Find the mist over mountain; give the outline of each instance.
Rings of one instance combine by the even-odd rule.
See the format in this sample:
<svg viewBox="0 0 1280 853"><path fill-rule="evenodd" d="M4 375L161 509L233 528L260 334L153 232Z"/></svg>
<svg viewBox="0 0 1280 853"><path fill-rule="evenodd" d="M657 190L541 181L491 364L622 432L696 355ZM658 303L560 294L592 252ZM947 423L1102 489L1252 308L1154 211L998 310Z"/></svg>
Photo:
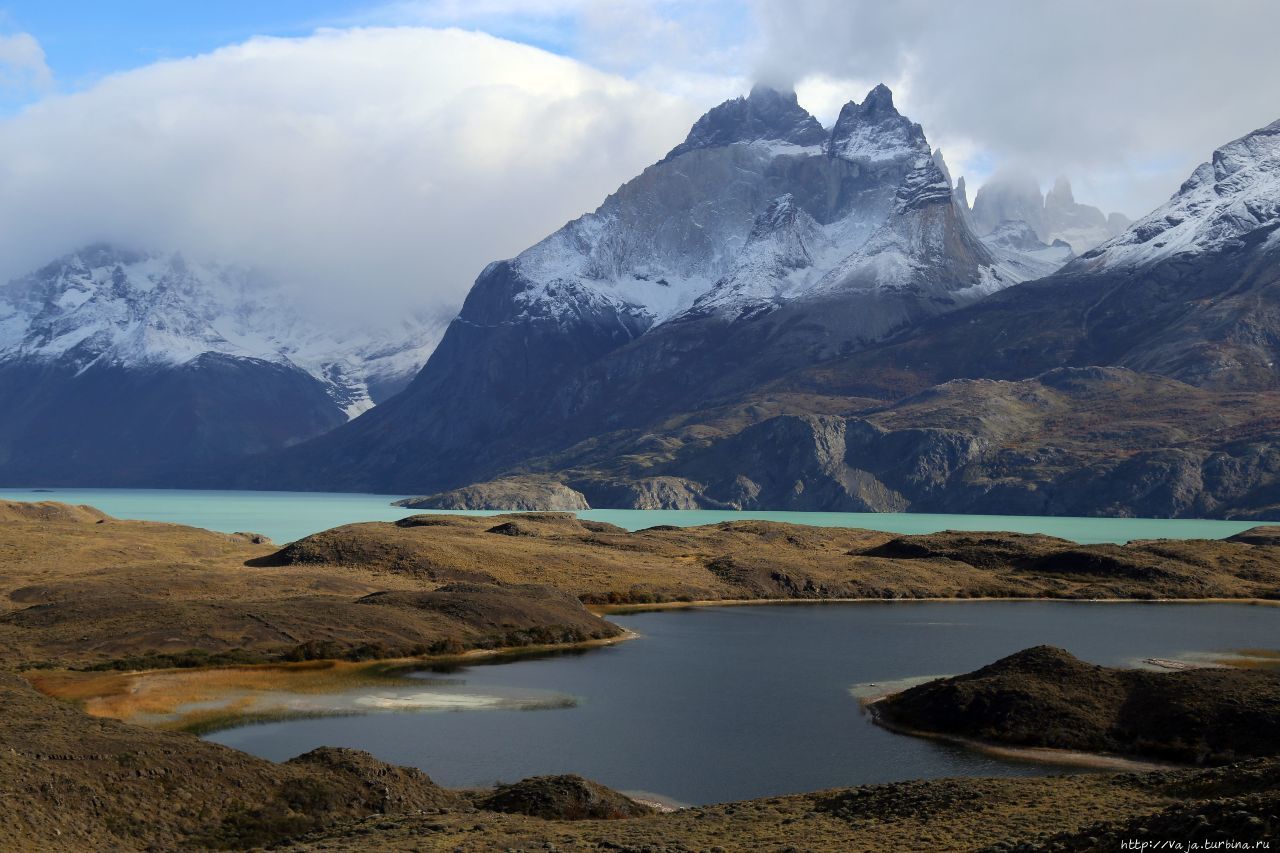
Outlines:
<svg viewBox="0 0 1280 853"><path fill-rule="evenodd" d="M967 305L1027 278L1026 267L993 252L974 234L919 126L900 114L887 87L875 86L862 102L848 102L829 131L799 106L795 94L758 86L747 96L724 102L697 121L683 143L582 217L515 257L486 267L429 363L406 392L372 415L264 468L262 474L310 488L415 489L463 485L528 455L666 412L682 411L749 388L791 370L861 348L931 316Z"/></svg>
<svg viewBox="0 0 1280 853"><path fill-rule="evenodd" d="M471 471L498 469L499 479L422 500L422 506L495 505L515 494L532 506L540 493L590 506L754 508L1280 518L1280 460L1272 437L1280 416L1280 246L1279 121L1219 148L1166 204L1048 277L998 289L967 305L937 311L873 339L808 349L797 342L832 341L830 329L855 328L878 305L875 288L813 288L797 303L770 303L762 318L712 313L662 324L589 364L566 369L521 420L521 441L510 445L497 433L475 448L475 467L449 469L462 479ZM910 211L932 210L962 239L965 218L954 193L913 208L945 183L902 180L888 233L920 220ZM785 227L776 256L802 268L815 229L784 202L764 217ZM992 259L1002 250L1045 247L1025 220L1008 220L981 245ZM363 446L375 454L399 422L422 424L388 405L378 439ZM354 436L375 420L338 430L294 452L327 447L341 458L336 439ZM946 270L962 270L973 256L961 242L943 257ZM879 241L871 237L836 270L859 269ZM820 316L797 312L810 299L820 300ZM857 319L840 314L842 298Z"/></svg>
<svg viewBox="0 0 1280 853"><path fill-rule="evenodd" d="M882 84L846 106L826 129L788 92L759 86L708 111L668 154L581 216L512 258L487 265L441 338L432 317L409 317L394 331L316 317L294 289L277 289L242 269L102 246L76 253L4 288L0 372L20 414L5 423L3 475L11 480L441 494L426 505L704 507L1024 513L1271 516L1280 504L1280 463L1268 438L1277 412L1276 222L1279 193L1275 124L1219 148L1164 206L1094 247L1124 221L1077 202L1064 179L1046 194L1026 175L987 181L970 208L966 188Z"/></svg>
<svg viewBox="0 0 1280 853"><path fill-rule="evenodd" d="M181 255L128 250L102 244L76 251L0 288L0 385L7 408L0 422L0 478L11 484L81 484L153 482L159 470L179 482L194 466L278 448L319 434L355 417L403 388L426 360L442 330L443 320L435 315L405 316L398 325L370 324L321 312L305 289L289 288L254 270L185 260Z"/></svg>
<svg viewBox="0 0 1280 853"><path fill-rule="evenodd" d="M1064 177L1058 177L1048 193L1042 193L1035 177L1026 172L1006 171L996 174L980 188L973 202L972 223L982 235L990 234L1007 222L1025 222L1042 242L1051 244L1055 241L1061 241L1069 245L1074 253L1080 254L1123 232L1132 223L1127 217L1117 211L1106 215L1096 207L1076 202L1070 182Z"/></svg>

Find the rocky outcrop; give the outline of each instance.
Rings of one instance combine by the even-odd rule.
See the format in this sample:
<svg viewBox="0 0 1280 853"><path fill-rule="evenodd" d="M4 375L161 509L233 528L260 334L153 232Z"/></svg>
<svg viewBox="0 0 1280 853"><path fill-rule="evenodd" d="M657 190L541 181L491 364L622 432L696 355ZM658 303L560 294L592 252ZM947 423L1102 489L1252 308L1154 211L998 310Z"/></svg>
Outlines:
<svg viewBox="0 0 1280 853"><path fill-rule="evenodd" d="M1252 528L1228 538L1228 541L1264 547L1280 547L1280 526L1262 526Z"/></svg>
<svg viewBox="0 0 1280 853"><path fill-rule="evenodd" d="M1084 663L1061 649L1042 646L1024 650L966 675L938 680L903 691L876 703L877 713L889 723L920 731L956 735L993 743L1126 754L1194 764L1219 764L1280 753L1280 672L1210 668L1157 673L1140 670L1111 669Z"/></svg>
<svg viewBox="0 0 1280 853"><path fill-rule="evenodd" d="M1116 368L1067 368L1022 381L956 380L857 416L788 414L764 418L732 432L700 431L691 439L683 427L665 436L646 435L640 444L620 443L605 457L586 453L591 470L572 468L560 474L595 507L959 512L968 513L1280 519L1280 456L1267 438L1280 397L1213 391L1164 378ZM1106 435L1107 453L1099 454L1095 436Z"/></svg>
<svg viewBox="0 0 1280 853"><path fill-rule="evenodd" d="M655 814L654 809L633 800L607 787L575 775L565 775L532 777L513 784L497 786L493 791L480 799L477 804L481 809L512 814L521 814L551 820L610 820L639 817Z"/></svg>
<svg viewBox="0 0 1280 853"><path fill-rule="evenodd" d="M458 510L495 509L514 511L540 510L551 511L570 511L591 508L586 498L582 493L554 480L531 478L510 478L470 486L434 495L396 501L394 505L412 508Z"/></svg>
<svg viewBox="0 0 1280 853"><path fill-rule="evenodd" d="M777 141L802 147L825 144L828 135L820 123L800 105L794 92L783 93L766 86L756 85L747 96L730 100L712 109L695 123L684 142L672 149L663 161L670 160L690 151L758 141Z"/></svg>

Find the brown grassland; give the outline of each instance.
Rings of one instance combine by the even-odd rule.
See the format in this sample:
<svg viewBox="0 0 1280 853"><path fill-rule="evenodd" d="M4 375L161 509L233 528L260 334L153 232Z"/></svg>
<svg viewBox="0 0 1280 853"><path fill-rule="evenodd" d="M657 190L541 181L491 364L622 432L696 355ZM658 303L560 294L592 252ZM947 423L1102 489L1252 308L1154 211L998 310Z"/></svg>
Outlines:
<svg viewBox="0 0 1280 853"><path fill-rule="evenodd" d="M1150 834L1207 814L1245 834L1274 831L1280 763L1271 757L1221 769L1062 777L911 782L814 793L651 814L625 805L613 792L570 777L533 780L504 793L445 791L422 774L345 750L321 750L282 764L271 763L164 727L204 728L255 711L254 696L275 691L322 693L395 682L403 658L442 657L617 640L622 632L597 614L612 607L724 601L1009 597L1280 600L1280 550L1269 540L1082 546L1044 536L961 533L909 536L753 522L630 532L553 513L500 517L416 516L401 522L348 525L279 548L256 537L108 518L95 510L54 504L0 504L0 835L7 850L221 848L497 850L515 849L734 850L979 849L1007 841L1031 849L1091 849L1087 842L1142 824ZM224 700L200 717L174 717L176 708ZM1247 658L1261 668L1275 653L1261 649Z"/></svg>

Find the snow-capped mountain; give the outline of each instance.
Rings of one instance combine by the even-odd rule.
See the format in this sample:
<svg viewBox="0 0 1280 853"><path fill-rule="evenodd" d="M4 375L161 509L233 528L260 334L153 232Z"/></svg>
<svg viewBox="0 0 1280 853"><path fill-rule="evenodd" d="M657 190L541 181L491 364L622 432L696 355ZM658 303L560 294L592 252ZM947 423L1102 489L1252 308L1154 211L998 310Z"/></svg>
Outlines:
<svg viewBox="0 0 1280 853"><path fill-rule="evenodd" d="M757 316L762 309L842 290L933 290L953 305L1026 279L1018 265L1001 263L974 244L971 268L938 275L927 264L943 255L943 222L924 213L933 201L951 202L951 183L932 155L921 127L897 112L887 87L876 86L862 103L847 103L829 133L797 103L795 95L757 86L748 97L732 100L712 109L664 159L609 197L597 211L583 216L505 264L520 281L512 296L516 318L568 318L608 314L633 337L670 321L715 312L725 316Z"/></svg>
<svg viewBox="0 0 1280 853"><path fill-rule="evenodd" d="M1042 242L1029 224L1021 220L1006 220L992 232L981 238L992 254L1010 267L1020 271L1026 279L1035 279L1049 275L1062 267L1075 256L1070 244L1058 238L1048 245Z"/></svg>
<svg viewBox="0 0 1280 853"><path fill-rule="evenodd" d="M207 354L266 361L300 369L320 383L334 403L348 418L355 417L409 382L437 343L445 323L429 316L404 318L393 328L334 328L307 311L300 297L252 270L215 264L187 262L181 255L137 252L99 244L68 255L0 289L0 362L58 362L80 373L95 365L129 368L179 367Z"/></svg>
<svg viewBox="0 0 1280 853"><path fill-rule="evenodd" d="M346 422L403 388L428 356L443 326L429 316L404 318L389 328L320 312L304 292L284 287L260 274L230 266L186 261L180 255L137 252L100 245L84 248L0 289L0 483L15 485L194 485L203 473L236 458L277 449L315 436Z"/></svg>
<svg viewBox="0 0 1280 853"><path fill-rule="evenodd" d="M454 483L540 442L595 430L602 418L619 425L688 397L709 400L709 383L726 389L758 383L789 369L867 345L929 317L962 307L1049 268L1048 259L1022 259L1016 246L994 251L975 236L939 154L932 152L921 127L897 111L889 88L877 85L862 102L850 101L828 131L800 106L794 93L756 86L749 95L724 102L699 119L683 142L588 213L511 259L491 264L481 273L437 351L404 395L332 437L347 470L323 482L326 486L422 489L433 484ZM313 484L331 463L325 458L306 461L296 475Z"/></svg>
<svg viewBox="0 0 1280 853"><path fill-rule="evenodd" d="M1126 232L1088 252L1074 266L1090 270L1142 268L1179 255L1193 256L1228 248L1254 233L1270 233L1270 244L1280 245L1277 228L1280 224L1280 121L1276 121L1214 150L1211 161L1201 164L1168 202L1132 225Z"/></svg>

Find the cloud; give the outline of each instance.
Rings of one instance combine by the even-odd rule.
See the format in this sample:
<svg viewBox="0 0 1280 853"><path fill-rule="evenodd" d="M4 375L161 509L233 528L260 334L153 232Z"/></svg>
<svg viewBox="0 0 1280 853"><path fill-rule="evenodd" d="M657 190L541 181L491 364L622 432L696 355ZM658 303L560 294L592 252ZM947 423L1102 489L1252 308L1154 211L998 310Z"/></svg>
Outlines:
<svg viewBox="0 0 1280 853"><path fill-rule="evenodd" d="M928 0L795 0L785 3L757 0L752 6L757 26L752 67L757 78L803 87L808 78L890 83L904 112L923 125L932 142L943 146L953 163L965 156L956 173L1003 163L1028 167L1046 178L1061 172L1076 178L1077 196L1142 215L1168 196L1215 147L1280 117L1280 105L1266 95L1280 73L1280 51L1275 50L1274 35L1280 28L1280 5L1268 0L1231 0L1209 5L1197 0L1042 0L976 0L957 4Z"/></svg>
<svg viewBox="0 0 1280 853"><path fill-rule="evenodd" d="M85 92L50 97L0 124L0 275L14 276L85 242L102 239L261 266L315 290L316 298L455 307L485 263L514 254L590 208L681 139L702 107L541 50L476 33L418 28L325 30L299 39L258 38L190 59L168 61L106 78Z"/></svg>
<svg viewBox="0 0 1280 853"><path fill-rule="evenodd" d="M47 63L44 51L37 39L26 32L0 36L0 89L21 93L33 90L40 92L49 90L53 84L53 75Z"/></svg>
<svg viewBox="0 0 1280 853"><path fill-rule="evenodd" d="M714 103L748 90L751 80L746 76L751 18L742 0L574 0L394 0L369 7L356 15L334 21L336 25L406 25L471 29L538 46L560 54L572 56L594 68L624 76L640 84L707 103Z"/></svg>

